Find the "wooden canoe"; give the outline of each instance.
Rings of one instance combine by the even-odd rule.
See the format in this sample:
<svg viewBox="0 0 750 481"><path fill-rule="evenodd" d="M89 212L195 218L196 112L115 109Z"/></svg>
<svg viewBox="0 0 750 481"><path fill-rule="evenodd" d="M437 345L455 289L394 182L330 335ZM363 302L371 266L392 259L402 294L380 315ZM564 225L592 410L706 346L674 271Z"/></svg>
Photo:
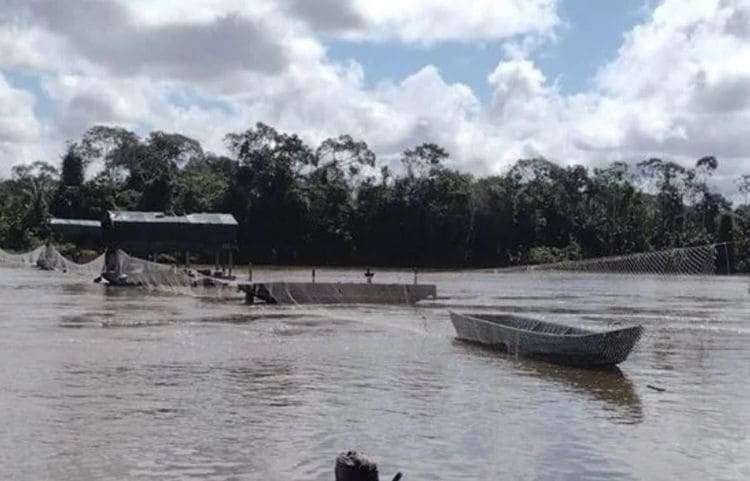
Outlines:
<svg viewBox="0 0 750 481"><path fill-rule="evenodd" d="M512 354L543 359L561 364L596 367L611 366L624 362L643 333L643 326L638 326L602 332L597 332L510 314L465 314L450 312L451 319L459 339L493 346Z"/></svg>

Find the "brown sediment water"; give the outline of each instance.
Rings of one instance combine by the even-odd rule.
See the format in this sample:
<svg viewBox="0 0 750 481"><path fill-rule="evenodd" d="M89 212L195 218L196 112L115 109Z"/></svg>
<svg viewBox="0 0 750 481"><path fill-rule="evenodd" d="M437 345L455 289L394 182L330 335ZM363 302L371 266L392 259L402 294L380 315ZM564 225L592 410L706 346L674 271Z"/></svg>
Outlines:
<svg viewBox="0 0 750 481"><path fill-rule="evenodd" d="M413 480L560 479L736 480L750 477L750 279L738 277L663 277L541 273L421 273L418 280L438 285L438 299L416 306L245 306L239 293L235 300L96 285L86 278L28 268L0 268L0 413L0 479L38 480L153 479L331 480L335 455L346 449L360 449L375 458L382 473L402 471ZM642 323L647 333L619 371L585 371L525 360L455 341L447 310L478 312L516 312L594 329ZM308 281L309 269L256 269L255 280ZM317 271L318 281L363 281L361 270ZM378 271L373 282L411 282L412 272Z"/></svg>

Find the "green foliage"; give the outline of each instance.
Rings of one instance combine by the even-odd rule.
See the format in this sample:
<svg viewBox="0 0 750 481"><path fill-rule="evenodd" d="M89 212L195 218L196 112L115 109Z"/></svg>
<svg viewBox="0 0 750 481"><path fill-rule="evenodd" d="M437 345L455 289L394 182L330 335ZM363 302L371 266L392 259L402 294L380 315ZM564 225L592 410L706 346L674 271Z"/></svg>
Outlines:
<svg viewBox="0 0 750 481"><path fill-rule="evenodd" d="M439 170L443 167L442 163L449 158L449 154L441 147L433 143L425 143L410 149L405 150L400 160L404 166L409 177L419 176L423 176L430 173L434 170Z"/></svg>
<svg viewBox="0 0 750 481"><path fill-rule="evenodd" d="M84 183L85 164L85 160L79 151L77 143L70 143L65 154L62 159L61 170L61 186L68 187L79 187Z"/></svg>
<svg viewBox="0 0 750 481"><path fill-rule="evenodd" d="M581 250L579 245L573 240L569 245L563 248L545 246L537 247L532 247L529 251L527 263L531 265L557 263L567 261L572 261L581 259Z"/></svg>
<svg viewBox="0 0 750 481"><path fill-rule="evenodd" d="M713 157L702 157L690 168L657 158L647 159L633 168L619 161L591 172L581 166L561 166L543 158L520 159L503 175L479 178L453 170L449 152L436 144L424 143L405 150L401 156L402 172L393 172L388 165L380 165L366 143L347 135L326 139L315 149L298 137L259 122L245 131L228 134L225 139L230 157L206 153L198 141L177 133L153 132L144 138L120 127L95 126L75 142L69 143L62 159L60 176L55 168L42 162L14 167L12 179L0 180L0 246L22 250L46 239L47 218L51 215L70 218L101 219L109 209L150 210L170 213L231 212L240 223L240 261L285 263L397 265L404 266L499 266L517 263L545 263L723 241L733 243L725 258L731 270L750 271L750 206L741 206L733 212L728 201L707 186L719 162ZM739 192L750 196L750 175L738 179ZM84 176L87 168L96 172L88 179Z"/></svg>
<svg viewBox="0 0 750 481"><path fill-rule="evenodd" d="M230 184L229 173L221 169L217 164L230 159L210 157L190 160L182 170L177 181L175 205L175 210L181 214L196 212L215 212L226 194Z"/></svg>

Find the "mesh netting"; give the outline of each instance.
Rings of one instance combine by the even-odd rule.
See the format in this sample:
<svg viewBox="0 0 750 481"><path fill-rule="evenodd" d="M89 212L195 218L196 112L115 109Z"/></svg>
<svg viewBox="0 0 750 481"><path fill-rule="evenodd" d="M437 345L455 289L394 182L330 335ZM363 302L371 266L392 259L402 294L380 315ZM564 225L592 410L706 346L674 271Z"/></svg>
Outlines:
<svg viewBox="0 0 750 481"><path fill-rule="evenodd" d="M97 276L101 273L104 262L104 255L101 255L86 263L78 263L63 256L52 244L42 248L35 263L40 268L46 270L51 270L93 278Z"/></svg>
<svg viewBox="0 0 750 481"><path fill-rule="evenodd" d="M183 266L157 263L132 256L121 250L115 250L106 254L101 271L102 277L112 285L135 286L154 291L161 291L180 294L203 296L227 296L236 297L236 285L229 279L202 274L193 269L189 269Z"/></svg>
<svg viewBox="0 0 750 481"><path fill-rule="evenodd" d="M646 274L653 275L708 275L716 273L718 249L725 244L706 245L627 255L555 263L496 269L490 271L495 272L523 272L532 271L547 272L551 271L570 272L607 273L634 275Z"/></svg>
<svg viewBox="0 0 750 481"><path fill-rule="evenodd" d="M192 295L215 295L221 291L220 296L226 296L236 287L228 280L202 274L191 269L148 261L129 255L121 250L112 251L108 254L103 254L86 263L79 263L67 258L52 245L47 245L22 253L11 253L0 249L0 265L17 266L32 266L45 270L77 275L91 279L103 278L111 284L120 285L138 286L149 290Z"/></svg>
<svg viewBox="0 0 750 481"><path fill-rule="evenodd" d="M362 282L356 283L326 282L269 282L258 284L254 293L256 297L267 302L283 304L414 304L421 300L436 297L436 286L401 284L396 283L382 284L376 283L370 284Z"/></svg>
<svg viewBox="0 0 750 481"><path fill-rule="evenodd" d="M41 254L46 249L43 247L39 247L31 251L24 253L11 253L4 250L0 249L0 264L13 265L35 265Z"/></svg>
<svg viewBox="0 0 750 481"><path fill-rule="evenodd" d="M0 264L15 266L33 266L44 270L61 272L73 274L93 279L100 274L104 265L104 255L99 256L89 262L79 263L67 258L63 255L52 245L38 247L28 252L12 254L4 250L0 249Z"/></svg>
<svg viewBox="0 0 750 481"><path fill-rule="evenodd" d="M186 287L190 285L190 278L186 273L175 266L157 263L130 256L121 249L107 254L106 259L102 273L104 278L111 284L124 285L135 285L150 288L156 288L162 286L167 288L180 287Z"/></svg>

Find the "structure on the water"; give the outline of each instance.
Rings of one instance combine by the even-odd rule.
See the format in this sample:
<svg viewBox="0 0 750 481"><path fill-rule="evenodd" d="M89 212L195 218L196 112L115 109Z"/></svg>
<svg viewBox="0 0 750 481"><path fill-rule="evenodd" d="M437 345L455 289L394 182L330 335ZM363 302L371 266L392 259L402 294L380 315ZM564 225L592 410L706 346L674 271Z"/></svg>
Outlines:
<svg viewBox="0 0 750 481"><path fill-rule="evenodd" d="M109 249L120 249L133 253L138 253L154 257L160 253L183 253L189 264L189 253L199 253L213 254L216 266L223 265L225 260L231 272L233 264L233 254L237 247L237 237L238 223L231 214L213 213L199 213L180 216L167 215L159 212L117 211L109 211L102 221L102 235L104 243Z"/></svg>
<svg viewBox="0 0 750 481"><path fill-rule="evenodd" d="M51 236L54 240L72 243L80 247L96 248L100 246L102 242L102 231L100 221L95 220L50 218L49 225Z"/></svg>
<svg viewBox="0 0 750 481"><path fill-rule="evenodd" d="M246 294L246 303L253 304L257 299L270 304L414 304L422 300L436 297L436 286L431 284L391 284L357 283L277 282L241 283L237 287Z"/></svg>
<svg viewBox="0 0 750 481"><path fill-rule="evenodd" d="M185 283L181 276L165 276L163 272L155 278L156 265L150 266L124 254L125 250L157 261L159 253L177 254L177 258L183 257L186 267L190 265L191 253L213 254L215 270L205 274L225 278L231 278L234 261L234 252L237 248L237 237L238 223L232 215L217 213L202 213L179 216L167 215L161 212L109 211L102 221L102 238L107 252L102 277L111 283L122 284L135 284L169 282Z"/></svg>
<svg viewBox="0 0 750 481"><path fill-rule="evenodd" d="M236 288L245 293L247 303L252 304L257 300L270 304L414 304L422 300L436 297L436 285L418 284L416 270L413 284L373 284L373 273L368 266L363 283L316 283L314 268L312 282L253 282L251 268L247 283L238 282L232 272L237 244L238 223L231 214L204 213L179 216L167 215L159 212L109 211L101 222L73 220L56 219L53 224L61 236L70 239L76 235L98 238L106 250L99 279L115 285L129 285L187 287L227 287ZM216 269L196 270L190 269L190 253L213 254ZM156 262L159 254L177 254L177 260L184 258L184 268ZM53 269L59 264L56 256L45 256L44 267Z"/></svg>

